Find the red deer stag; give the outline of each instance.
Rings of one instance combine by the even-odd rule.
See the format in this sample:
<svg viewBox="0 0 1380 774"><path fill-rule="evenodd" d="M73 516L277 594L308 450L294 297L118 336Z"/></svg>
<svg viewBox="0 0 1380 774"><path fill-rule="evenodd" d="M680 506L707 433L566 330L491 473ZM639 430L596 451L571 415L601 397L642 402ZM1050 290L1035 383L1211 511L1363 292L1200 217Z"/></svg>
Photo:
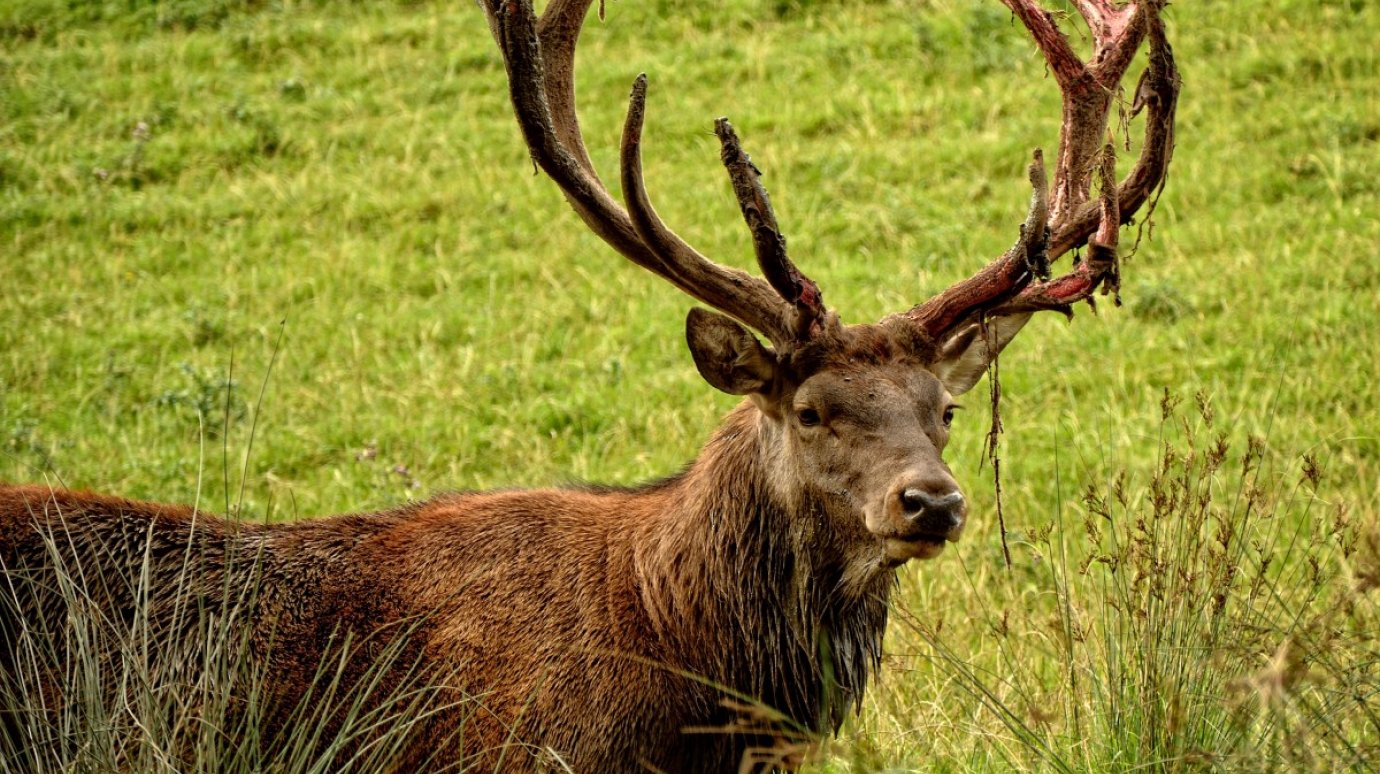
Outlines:
<svg viewBox="0 0 1380 774"><path fill-rule="evenodd" d="M734 770L750 749L794 728L811 735L835 731L877 670L897 566L936 555L964 531L968 505L944 460L954 398L970 389L1034 311L1069 311L1075 303L1118 288L1117 232L1162 185L1172 152L1178 76L1161 20L1162 0L1076 2L1091 32L1092 58L1083 62L1037 0L1003 0L1032 35L1062 93L1062 126L1051 186L1038 151L1028 169L1033 195L1016 244L984 268L921 304L872 324L844 325L790 259L759 176L727 120L715 123L725 163L764 278L719 266L663 224L644 188L640 159L646 78L634 82L621 148L621 205L593 170L576 117L573 55L590 0L552 0L538 19L530 0L481 0L506 65L513 106L531 154L590 228L620 254L718 312L692 309L686 323L688 345L699 373L716 389L744 397L684 472L660 482L628 490L585 488L450 494L387 512L257 526L198 515L191 509L32 486L0 489L0 554L10 603L0 636L14 638L31 618L61 619L44 579L60 559L91 577L146 577L151 585L148 613L170 641L196 637L165 617L176 594L197 594L201 606L229 605L220 589L256 585L247 620L251 645L275 701L286 708L303 697L318 662L349 635L359 641L402 630L406 653L429 676L477 697L458 742L438 742L461 716L438 713L414 747L439 759L522 770L543 765L539 756L497 752L515 740L584 772ZM1107 118L1142 42L1150 59L1132 99L1146 114L1139 156L1127 177L1117 181ZM706 733L731 726L751 704L774 709L773 721L748 733ZM125 612L136 604L130 584L105 583L89 599ZM1051 279L1049 262L1086 244L1068 273ZM226 560L236 552L253 555L252 572ZM350 662L367 669L367 648Z"/></svg>

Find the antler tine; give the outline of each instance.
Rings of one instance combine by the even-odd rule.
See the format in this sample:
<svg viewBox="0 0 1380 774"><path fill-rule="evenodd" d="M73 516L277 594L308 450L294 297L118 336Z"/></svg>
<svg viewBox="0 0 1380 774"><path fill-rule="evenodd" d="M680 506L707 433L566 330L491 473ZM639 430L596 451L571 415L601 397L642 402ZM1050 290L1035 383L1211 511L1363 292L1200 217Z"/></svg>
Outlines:
<svg viewBox="0 0 1380 774"><path fill-rule="evenodd" d="M547 92L547 75L534 12L529 2L522 0L484 0L493 32L503 54L508 73L511 97L520 128L533 159L559 186L582 219L604 240L635 263L653 271L660 271L661 261L642 244L631 224L599 180L593 174L576 125L567 122L559 130ZM548 11L570 13L573 6L588 7L590 0L577 0L552 7ZM557 104L573 112L573 99L557 100Z"/></svg>
<svg viewBox="0 0 1380 774"><path fill-rule="evenodd" d="M906 314L936 340L978 314L1007 314L1045 309L1068 311L1071 304L1084 299L1105 282L1104 292L1117 289L1116 229L1128 220L1163 182L1173 151L1173 127L1180 80L1160 15L1165 0L1143 0L1118 6L1107 0L1077 0L1076 6L1092 32L1095 46L1091 60L1082 63L1038 0L1002 0L1028 29L1048 63L1062 94L1062 118L1059 148L1048 205L1048 239L1042 259L1052 261L1092 238L1090 254L1065 276L1031 285L1037 266L1024 273L1014 259L1021 243L968 280L962 281ZM1147 109L1144 139L1138 163L1119 186L1114 183L1115 154L1106 142L1109 113L1120 83L1142 42L1148 39L1150 63L1138 86L1133 110ZM1101 195L1097 201L1089 201L1094 177L1101 178ZM1029 236L1023 228L1022 242Z"/></svg>
<svg viewBox="0 0 1380 774"><path fill-rule="evenodd" d="M548 103L557 137L572 153L588 175L597 181L598 177L584 144L577 115L574 83L574 56L584 19L591 4L590 0L550 0L537 25Z"/></svg>
<svg viewBox="0 0 1380 774"><path fill-rule="evenodd" d="M1075 82L1085 69L1083 62L1079 60L1063 33L1059 31L1053 20L1052 16L1033 0L1001 0L1019 18L1030 33L1041 50L1057 81L1061 86Z"/></svg>
<svg viewBox="0 0 1380 774"><path fill-rule="evenodd" d="M1149 66L1142 75L1133 100L1132 115L1146 111L1144 139L1137 163L1122 182L1118 192L1123 222L1127 222L1163 183L1174 149L1174 127L1178 95L1181 83L1171 48L1165 35L1162 21L1156 13L1148 19ZM1057 256L1077 247L1097 227L1099 216L1097 204L1086 203L1056 227L1051 237L1050 253Z"/></svg>
<svg viewBox="0 0 1380 774"><path fill-rule="evenodd" d="M1016 295L1036 277L1045 278L1049 272L1046 250L1048 231L1048 186L1042 151L1037 149L1027 170L1032 192L1027 218L1021 227L1019 240L1001 257L990 263L975 275L957 283L938 295L915 307L904 315L936 339L944 332L955 328L963 321Z"/></svg>
<svg viewBox="0 0 1380 774"><path fill-rule="evenodd" d="M789 318L791 312L769 285L743 272L714 264L700 254L664 224L652 204L644 183L640 147L645 115L646 75L639 75L632 90L623 134L620 163L625 202L638 235L656 253L664 257L665 276L692 295L758 329L780 348L795 342Z"/></svg>
<svg viewBox="0 0 1380 774"><path fill-rule="evenodd" d="M581 28L592 0L552 0L538 22L530 0L483 0L493 33L504 55L515 112L533 159L561 188L571 205L591 229L625 257L669 281L684 292L760 331L780 349L798 344L796 296L779 296L771 283L710 261L663 224L652 207L643 184L640 155L641 130L645 111L646 76L640 76L634 86L625 127L621 158L626 210L616 202L596 174L583 141L576 112L574 88L574 54Z"/></svg>
<svg viewBox="0 0 1380 774"><path fill-rule="evenodd" d="M1068 273L1060 277L1027 286L1013 297L989 310L990 315L999 316L1049 310L1071 314L1071 304L1089 298L1100 285L1102 294L1118 293L1120 282L1118 256L1118 242L1121 214L1115 167L1116 158L1114 147L1109 143L1103 147L1102 162L1099 166L1100 195L1095 205L1099 214L1099 224L1095 235L1088 242L1088 254ZM1121 303L1118 294L1115 302Z"/></svg>
<svg viewBox="0 0 1380 774"><path fill-rule="evenodd" d="M823 323L826 311L819 286L800 272L787 255L785 238L779 229L769 196L760 180L761 173L741 146L736 132L726 118L716 120L715 131L721 142L721 158L730 176L740 209L753 236L758 263L765 277L778 294L796 308L796 338L803 341L811 338Z"/></svg>

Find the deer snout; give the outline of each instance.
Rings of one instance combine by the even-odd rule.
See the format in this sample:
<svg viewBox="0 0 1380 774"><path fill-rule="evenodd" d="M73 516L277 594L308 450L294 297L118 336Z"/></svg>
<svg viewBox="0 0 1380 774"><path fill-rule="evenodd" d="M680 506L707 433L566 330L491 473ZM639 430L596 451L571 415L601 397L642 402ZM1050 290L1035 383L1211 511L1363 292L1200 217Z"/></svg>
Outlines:
<svg viewBox="0 0 1380 774"><path fill-rule="evenodd" d="M960 538L965 523L966 505L963 495L956 488L936 494L931 488L920 485L910 485L899 491L900 511L908 534L918 537L927 537L955 542Z"/></svg>
<svg viewBox="0 0 1380 774"><path fill-rule="evenodd" d="M959 540L965 523L966 503L952 478L941 475L925 475L912 471L895 479L877 508L868 512L867 527L881 542L884 553L883 567L893 568L913 559L928 559L938 555L947 543Z"/></svg>

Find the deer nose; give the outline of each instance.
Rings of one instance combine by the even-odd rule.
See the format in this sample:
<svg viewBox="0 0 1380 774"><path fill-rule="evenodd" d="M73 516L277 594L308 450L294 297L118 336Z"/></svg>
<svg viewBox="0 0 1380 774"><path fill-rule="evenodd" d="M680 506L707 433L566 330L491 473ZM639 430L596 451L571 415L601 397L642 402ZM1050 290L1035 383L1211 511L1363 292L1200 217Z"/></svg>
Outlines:
<svg viewBox="0 0 1380 774"><path fill-rule="evenodd" d="M958 540L965 522L965 505L963 495L956 489L943 494L934 494L920 487L911 486L904 489L900 494L903 516L912 532L917 534L944 538L950 541Z"/></svg>

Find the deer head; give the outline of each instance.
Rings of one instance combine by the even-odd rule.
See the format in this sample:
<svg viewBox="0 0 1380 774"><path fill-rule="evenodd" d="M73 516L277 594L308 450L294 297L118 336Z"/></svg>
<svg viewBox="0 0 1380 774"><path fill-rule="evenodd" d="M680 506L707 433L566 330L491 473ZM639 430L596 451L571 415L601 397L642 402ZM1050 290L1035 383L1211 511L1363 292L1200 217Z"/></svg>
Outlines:
<svg viewBox="0 0 1380 774"><path fill-rule="evenodd" d="M1108 0L1080 0L1077 5L1093 36L1093 56L1082 62L1036 0L1003 0L1037 41L1063 94L1063 120L1052 187L1039 150L1030 165L1031 203L1014 246L979 271L911 309L872 324L846 325L825 305L820 289L792 263L765 189L727 119L715 122L723 159L752 238L762 279L712 262L665 225L651 204L643 179L640 157L647 79L640 75L633 84L621 149L621 205L600 180L585 149L575 110L574 51L591 0L552 0L539 20L529 0L482 0L505 59L514 109L533 159L556 183L588 226L618 252L718 312L691 310L686 327L688 345L700 374L718 390L747 397L759 412L773 496L796 513L828 517L830 538L857 566L893 567L909 559L931 557L963 533L967 504L943 458L956 397L973 387L990 363L1037 310L1070 312L1075 303L1118 290L1118 231L1163 182L1172 152L1178 77L1160 17L1163 0L1143 0L1118 7ZM1137 49L1148 39L1150 63L1134 95L1133 111L1147 111L1141 153L1128 177L1117 181L1115 151L1106 140L1109 111ZM1086 244L1087 249L1064 276L1050 278L1054 260Z"/></svg>

